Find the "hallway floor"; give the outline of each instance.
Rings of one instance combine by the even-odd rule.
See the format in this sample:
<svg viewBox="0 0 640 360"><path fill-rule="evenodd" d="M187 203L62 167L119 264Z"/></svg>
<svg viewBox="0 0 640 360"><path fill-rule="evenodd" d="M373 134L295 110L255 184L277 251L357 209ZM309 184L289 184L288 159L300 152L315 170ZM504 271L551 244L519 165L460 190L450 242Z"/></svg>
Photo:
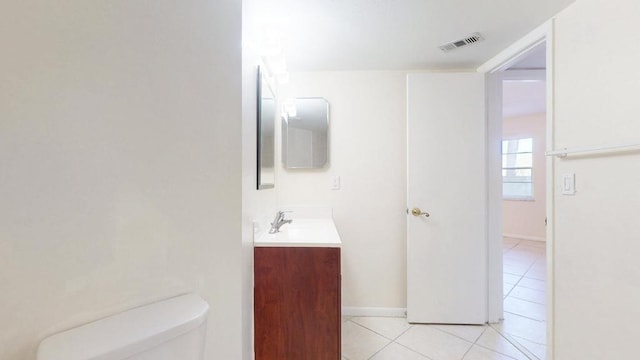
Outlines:
<svg viewBox="0 0 640 360"><path fill-rule="evenodd" d="M351 360L511 360L545 359L546 346L545 299L545 281L546 263L544 243L505 238L503 250L504 254L504 270L505 320L501 323L488 326L408 324L405 318L393 317L343 317L342 326L342 359Z"/></svg>
<svg viewBox="0 0 640 360"><path fill-rule="evenodd" d="M502 323L491 325L521 345L536 358L542 360L546 360L546 243L542 242L505 238L503 244L503 255L504 315L505 319Z"/></svg>

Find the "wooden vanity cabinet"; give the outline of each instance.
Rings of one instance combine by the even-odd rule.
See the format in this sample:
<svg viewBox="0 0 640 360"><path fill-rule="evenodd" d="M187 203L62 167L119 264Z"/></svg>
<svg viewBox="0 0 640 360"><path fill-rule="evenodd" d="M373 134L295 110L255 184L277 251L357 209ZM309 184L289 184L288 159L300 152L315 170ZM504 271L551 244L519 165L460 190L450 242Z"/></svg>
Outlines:
<svg viewBox="0 0 640 360"><path fill-rule="evenodd" d="M341 360L341 306L340 249L327 247L254 247L254 282L255 360Z"/></svg>

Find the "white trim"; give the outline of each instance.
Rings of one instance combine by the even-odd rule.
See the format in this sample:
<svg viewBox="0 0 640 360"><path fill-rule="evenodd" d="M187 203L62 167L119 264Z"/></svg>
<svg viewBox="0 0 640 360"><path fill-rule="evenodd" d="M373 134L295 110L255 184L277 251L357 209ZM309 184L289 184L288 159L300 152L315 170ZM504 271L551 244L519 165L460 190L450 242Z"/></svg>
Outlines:
<svg viewBox="0 0 640 360"><path fill-rule="evenodd" d="M382 317L406 317L406 308L390 308L368 307L342 307L342 316L359 316Z"/></svg>
<svg viewBox="0 0 640 360"><path fill-rule="evenodd" d="M555 259L555 236L554 221L555 217L554 196L555 187L554 182L555 174L554 161L554 157L547 157L546 164L546 212L547 216L546 239L547 239L546 246L547 271L546 282L547 292L546 334L547 348L546 359L555 359L555 296L556 292L554 279ZM546 62L547 66L546 77L547 112L546 121L546 143L548 147L552 149L556 146L554 138L554 113L555 107L554 100L555 96L554 89L554 51L555 47L554 38L554 20L553 18L546 23Z"/></svg>
<svg viewBox="0 0 640 360"><path fill-rule="evenodd" d="M477 68L477 71L483 73L492 73L501 71L507 68L516 62L523 55L536 46L542 43L550 35L551 21L548 21L532 31Z"/></svg>
<svg viewBox="0 0 640 360"><path fill-rule="evenodd" d="M502 71L516 62L520 57L539 44L546 41L546 91L547 101L546 124L546 134L547 146L553 149L555 145L554 140L554 57L554 19L552 18L477 68L478 72L492 74ZM554 193L554 157L547 157L546 198L546 209L548 221L546 230L547 276L547 312L546 316L547 332L547 359L553 359L555 352L554 340L555 296L554 269ZM495 83L502 83L494 80L492 85L488 80L489 99L488 122L490 129L494 127L491 120L495 123L496 110L495 105L502 102L498 100L492 100L491 97L496 98L496 94L501 94L501 87ZM495 244L489 242L489 264L490 268L489 289L494 289L496 279L502 279L502 273L497 276L493 273L495 269L495 263L499 261L493 253ZM490 207L488 226L493 227L500 223L499 219L490 218L502 212ZM494 311L498 308L502 310L501 299L497 300L495 296L490 296L489 310ZM489 204L495 206L495 199L489 198ZM494 235L495 228L489 228L489 235ZM487 79L497 79L491 76ZM489 166L492 159L488 159ZM491 189L489 195L492 196Z"/></svg>
<svg viewBox="0 0 640 360"><path fill-rule="evenodd" d="M502 239L503 205L502 149L502 97L495 94L502 94L502 79L500 73L491 73L486 76L487 118L486 122L487 130L487 137L486 141L487 151L486 159L487 173L487 249L488 289L488 323L496 323L503 319L503 243Z"/></svg>
<svg viewBox="0 0 640 360"><path fill-rule="evenodd" d="M537 241L542 242L546 242L546 239L543 237L534 236L530 236L519 234L515 234L503 233L503 237L513 238L523 240Z"/></svg>

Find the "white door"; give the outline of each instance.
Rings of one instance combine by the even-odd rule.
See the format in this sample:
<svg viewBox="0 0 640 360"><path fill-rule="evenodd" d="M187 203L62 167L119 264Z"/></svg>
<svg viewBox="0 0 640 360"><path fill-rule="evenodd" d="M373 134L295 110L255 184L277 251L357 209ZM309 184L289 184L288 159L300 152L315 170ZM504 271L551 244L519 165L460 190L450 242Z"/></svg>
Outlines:
<svg viewBox="0 0 640 360"><path fill-rule="evenodd" d="M488 283L487 238L487 225L486 132L484 75L477 73L429 73L408 75L408 123L407 256L407 320L412 323L480 324L487 322ZM430 215L411 214L413 208Z"/></svg>

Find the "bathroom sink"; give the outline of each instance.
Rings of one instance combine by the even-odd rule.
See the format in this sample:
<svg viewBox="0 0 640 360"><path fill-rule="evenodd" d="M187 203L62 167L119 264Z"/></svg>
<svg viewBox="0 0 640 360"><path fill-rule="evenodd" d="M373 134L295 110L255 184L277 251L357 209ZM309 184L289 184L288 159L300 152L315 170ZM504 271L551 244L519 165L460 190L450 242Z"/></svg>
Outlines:
<svg viewBox="0 0 640 360"><path fill-rule="evenodd" d="M341 247L341 240L334 223L331 218L294 218L292 223L283 225L278 233L273 234L265 233L258 237L254 242L254 246L259 247Z"/></svg>

